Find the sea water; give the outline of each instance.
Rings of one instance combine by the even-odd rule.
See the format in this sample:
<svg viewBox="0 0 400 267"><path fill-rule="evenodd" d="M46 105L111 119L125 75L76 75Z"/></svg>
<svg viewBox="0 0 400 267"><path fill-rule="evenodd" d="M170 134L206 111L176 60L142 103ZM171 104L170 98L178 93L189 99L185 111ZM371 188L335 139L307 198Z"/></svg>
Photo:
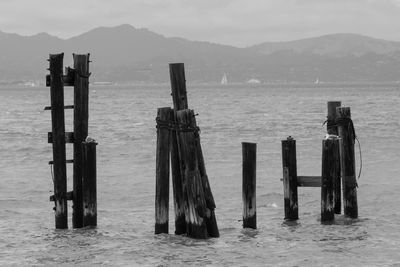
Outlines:
<svg viewBox="0 0 400 267"><path fill-rule="evenodd" d="M97 140L98 206L98 228L92 229L54 230L53 202L48 201L53 189L52 174L48 163L52 158L52 147L47 142L47 132L51 131L51 113L42 109L50 103L49 88L1 88L0 94L0 266L69 266L74 265L139 266L400 266L400 209L399 204L400 174L400 89L398 85L314 85L210 86L188 85L189 107L199 114L196 118L201 129L201 140L207 171L217 207L215 211L221 237L205 240L196 240L174 235L174 214L171 195L170 208L170 234L154 235L155 169L156 134L155 121L157 107L172 106L169 85L143 86L90 86L89 135ZM321 175L322 140L327 132L322 125L326 118L327 101L342 101L342 105L350 107L358 139L361 144L362 158L356 145L357 172L362 168L358 191L359 218L354 221L338 214L332 224L322 225L320 221L320 188L299 188L299 221L290 223L284 222L281 150L281 140L291 136L297 140L298 175ZM242 165L241 142L257 142L257 230L242 229L242 198L241 193ZM66 131L73 131L71 110L65 110ZM65 87L65 105L73 104L73 88ZM72 167L68 166L68 188L72 191ZM72 146L67 143L67 159L72 159Z"/></svg>

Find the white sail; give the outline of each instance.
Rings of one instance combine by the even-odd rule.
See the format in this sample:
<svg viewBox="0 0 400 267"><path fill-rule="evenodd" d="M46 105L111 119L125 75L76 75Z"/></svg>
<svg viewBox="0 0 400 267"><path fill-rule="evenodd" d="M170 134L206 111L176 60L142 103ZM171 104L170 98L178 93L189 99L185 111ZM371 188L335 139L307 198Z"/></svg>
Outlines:
<svg viewBox="0 0 400 267"><path fill-rule="evenodd" d="M227 85L228 83L227 76L225 72L221 80L221 84L223 85Z"/></svg>

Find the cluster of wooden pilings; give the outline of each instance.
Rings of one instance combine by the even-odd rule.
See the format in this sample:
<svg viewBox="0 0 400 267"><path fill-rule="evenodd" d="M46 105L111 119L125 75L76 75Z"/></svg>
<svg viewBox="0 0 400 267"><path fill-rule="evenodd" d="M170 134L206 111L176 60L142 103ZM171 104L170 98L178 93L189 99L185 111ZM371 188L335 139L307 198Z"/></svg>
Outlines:
<svg viewBox="0 0 400 267"><path fill-rule="evenodd" d="M343 201L344 215L351 218L358 218L357 192L357 188L354 147L355 138L356 138L349 107L341 107L341 102L328 102L327 131L327 136L322 142L322 167L321 176L297 176L296 148L296 141L291 136L282 141L283 184L284 192L284 208L286 220L296 220L299 218L298 213L298 187L321 187L321 221L325 222L334 220L334 214L341 214L341 188L343 188Z"/></svg>
<svg viewBox="0 0 400 267"><path fill-rule="evenodd" d="M349 107L341 107L341 102L336 101L328 102L327 131L326 137L322 142L322 167L321 176L297 176L296 141L290 135L286 140L282 140L283 185L284 197L284 216L285 220L295 220L299 219L298 212L298 187L321 187L321 222L328 222L334 220L334 214L340 214L342 202L341 197L343 187L343 196L344 216L354 219L358 217L357 192L357 185L355 169L354 143L356 138ZM256 144L243 142L242 145L243 170L242 179L243 219L243 227L257 229L256 210Z"/></svg>
<svg viewBox="0 0 400 267"><path fill-rule="evenodd" d="M216 207L205 166L200 140L200 130L196 123L195 112L188 108L184 63L169 64L173 107L158 108L156 118L157 130L155 220L155 234L169 233L169 177L172 172L172 180L175 218L175 234L184 234L193 238L204 239L210 237L220 237L215 214ZM73 55L74 67L63 70L63 54L51 54L49 59L50 65L50 75L46 75L46 85L50 87L51 103L45 110L51 110L52 131L48 133L48 142L53 144L53 160L48 163L52 166L54 193L49 199L55 203L55 224L57 229L68 229L68 200L73 200L73 228L97 225L96 166L96 141L88 137L89 69L89 54ZM341 102L328 102L327 135L322 142L322 169L321 176L297 176L296 141L290 136L282 142L283 183L284 193L284 208L285 220L298 220L298 187L321 187L321 222L332 221L335 214L341 214L341 192L343 188L343 199L344 215L351 218L358 218L357 193L357 183L355 169L354 143L356 138L349 107L341 107ZM257 228L256 197L256 159L257 143L242 142L243 169L242 176L243 228ZM65 132L65 109L74 109L74 132ZM74 105L64 105L64 86L74 86ZM73 191L67 192L67 163L73 163ZM73 143L73 159L66 159L66 143Z"/></svg>
<svg viewBox="0 0 400 267"><path fill-rule="evenodd" d="M188 109L184 63L169 64L173 104L174 108L167 107L158 109L156 118L157 126L156 176L155 219L155 234L168 233L169 211L169 187L170 161L171 163L174 202L175 218L175 234L184 234L193 238L204 239L210 237L220 237L214 211L216 207L209 183L200 142L199 129L196 122L194 110Z"/></svg>
<svg viewBox="0 0 400 267"><path fill-rule="evenodd" d="M169 189L170 161L172 168L172 178L174 194L175 222L175 234L183 234L195 238L219 237L214 211L215 203L211 192L200 143L199 130L196 123L194 111L188 108L184 68L182 63L170 64L170 76L174 109L167 107L158 109L157 114L156 189L155 210L155 234L168 233L169 203ZM351 218L358 218L357 197L357 185L355 169L354 142L356 138L354 128L350 114L350 108L341 106L341 102L334 101L328 102L327 131L326 139L322 140L322 167L321 176L297 176L296 141L290 136L282 142L283 183L284 193L284 210L285 220L298 220L298 187L321 187L321 222L333 221L335 213L340 215L342 202L341 193L343 187L343 197L344 215ZM256 196L256 159L257 143L242 142L242 176L243 228L257 228Z"/></svg>
<svg viewBox="0 0 400 267"><path fill-rule="evenodd" d="M50 65L50 75L46 75L46 85L50 87L51 105L44 110L51 110L52 131L48 133L48 143L52 143L53 151L53 160L48 163L52 166L52 171L54 186L54 194L49 199L55 203L55 225L57 229L64 229L68 228L68 209L67 200L73 200L73 213L72 222L73 228L78 228L97 225L96 169L96 141L88 137L88 124L89 74L89 54L73 54L74 68L65 68L65 75L63 72L63 63L64 54L51 54L49 59ZM65 109L73 109L74 132L65 132ZM64 86L74 86L74 105L64 105ZM67 163L73 163L73 191L67 192ZM66 159L66 143L73 143L73 159Z"/></svg>

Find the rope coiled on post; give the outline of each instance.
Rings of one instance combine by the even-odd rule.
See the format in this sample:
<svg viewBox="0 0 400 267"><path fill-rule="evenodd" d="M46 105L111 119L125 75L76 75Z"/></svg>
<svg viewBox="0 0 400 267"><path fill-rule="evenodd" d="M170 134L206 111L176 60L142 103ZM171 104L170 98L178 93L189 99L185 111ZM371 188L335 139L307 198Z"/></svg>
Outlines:
<svg viewBox="0 0 400 267"><path fill-rule="evenodd" d="M363 164L362 163L362 156L361 145L359 140L355 132L354 124L351 118L347 117L348 118L336 118L336 120L328 119L323 123L323 127L326 123L328 129L332 127L347 127L348 131L348 138L351 138L351 140L353 144L357 141L359 149L360 165L360 167L357 179L360 179L362 171ZM358 187L357 183L356 186Z"/></svg>
<svg viewBox="0 0 400 267"><path fill-rule="evenodd" d="M337 125L335 121L336 120L334 120L327 118L327 120L325 120L322 126L326 125L325 124L327 125L327 129L329 129L333 127L337 127Z"/></svg>
<svg viewBox="0 0 400 267"><path fill-rule="evenodd" d="M200 133L201 131L199 127L197 126L193 126L189 124L182 124L175 121L167 120L163 120L159 117L156 117L156 124L157 122L156 128L159 129L166 129L175 131L180 132L189 132Z"/></svg>
<svg viewBox="0 0 400 267"><path fill-rule="evenodd" d="M353 122L351 118L337 118L335 121L335 125L332 126L342 127L346 128L347 127L349 134L349 138L351 138L351 136L353 140L351 141L354 142L357 138L355 132L355 130Z"/></svg>

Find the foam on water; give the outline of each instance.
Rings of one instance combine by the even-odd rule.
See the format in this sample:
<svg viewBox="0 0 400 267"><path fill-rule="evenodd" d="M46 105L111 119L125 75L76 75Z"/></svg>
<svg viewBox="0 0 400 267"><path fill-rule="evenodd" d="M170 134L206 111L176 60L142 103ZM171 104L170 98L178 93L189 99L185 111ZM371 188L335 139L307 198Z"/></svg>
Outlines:
<svg viewBox="0 0 400 267"><path fill-rule="evenodd" d="M155 118L158 107L171 106L172 102L168 86L137 88L111 87L93 87L90 96L90 116L89 133L98 143L98 229L54 230L53 204L49 200L53 186L48 163L52 156L51 144L47 144L47 133L51 130L50 113L41 110L50 103L48 88L0 89L0 144L2 158L0 164L0 265L48 265L161 266L376 266L400 264L400 211L398 206L400 143L396 141L399 137L400 89L393 87L343 87L329 88L275 87L223 88L188 86L189 104L200 115L196 118L202 130L201 139L208 173L217 206L216 214L221 236L217 239L194 240L174 235L173 206L170 200L170 234L154 235L155 148L156 144ZM281 141L291 134L297 141L298 175L321 175L321 141L325 136L325 128L321 126L326 117L326 101L342 100L343 105L352 107L352 116L363 151L363 170L358 189L359 219L351 220L339 215L332 224L320 225L320 190L315 188L299 188L299 222L284 222L281 156ZM242 141L257 142L257 216L258 230L242 229L241 166L241 145ZM72 111L66 111L66 131L72 130ZM65 88L66 106L72 102L72 90ZM72 191L72 168L68 167L68 188ZM72 158L72 146L67 144L67 158Z"/></svg>

